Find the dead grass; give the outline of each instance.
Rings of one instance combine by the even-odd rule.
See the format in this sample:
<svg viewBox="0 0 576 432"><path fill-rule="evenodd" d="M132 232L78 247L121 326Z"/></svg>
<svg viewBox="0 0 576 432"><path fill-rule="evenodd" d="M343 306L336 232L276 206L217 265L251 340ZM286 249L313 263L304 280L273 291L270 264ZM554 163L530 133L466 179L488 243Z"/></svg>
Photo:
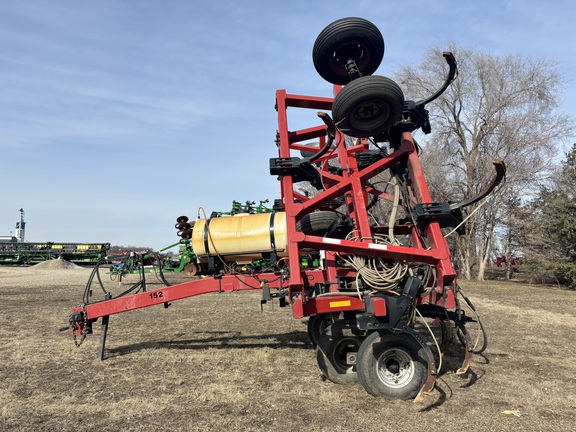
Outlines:
<svg viewBox="0 0 576 432"><path fill-rule="evenodd" d="M23 268L0 268L0 431L74 431L78 430L181 431L212 430L241 431L272 430L309 431L324 430L339 431L414 430L567 431L576 423L576 355L572 339L576 331L576 292L508 283L461 283L480 311L490 333L490 344L485 354L474 358L470 372L464 378L454 375L459 359L448 361L432 397L423 406L408 402L389 402L369 396L360 385L340 386L322 380L303 322L292 320L290 311L269 303L260 313L259 292L205 295L176 302L167 310L157 307L111 316L105 362L96 361L100 328L78 349L74 347L69 333L58 332L72 308L79 305L89 270L40 271Z"/></svg>

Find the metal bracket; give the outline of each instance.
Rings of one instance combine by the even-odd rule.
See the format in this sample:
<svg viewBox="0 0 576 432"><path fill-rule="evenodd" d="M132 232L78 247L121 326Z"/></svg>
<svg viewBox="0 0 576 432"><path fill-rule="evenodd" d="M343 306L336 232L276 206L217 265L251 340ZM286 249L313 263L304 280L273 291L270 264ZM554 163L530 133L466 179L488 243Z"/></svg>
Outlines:
<svg viewBox="0 0 576 432"><path fill-rule="evenodd" d="M348 59L348 60L345 66L347 72L351 80L354 80L362 76L357 66L355 61L352 59Z"/></svg>
<svg viewBox="0 0 576 432"><path fill-rule="evenodd" d="M417 203L414 207L414 211L416 222L421 229L423 229L431 222L438 222L441 228L453 227L457 226L462 222L463 218L462 212L460 208L452 209L450 203L446 202L441 202L439 203ZM458 230L459 234L464 234L464 226Z"/></svg>
<svg viewBox="0 0 576 432"><path fill-rule="evenodd" d="M379 317L375 315L371 309L371 304L370 297L373 295L365 295L364 300L366 307L366 313L356 315L357 325L360 330L367 331L381 329L404 328L405 326L402 322L402 318L415 299L417 294L421 287L422 283L417 277L412 276L407 279L401 296L379 295L375 295L382 298L386 301L386 315Z"/></svg>
<svg viewBox="0 0 576 432"><path fill-rule="evenodd" d="M315 188L320 189L323 187L317 170L313 168L309 162L304 161L297 157L291 157L287 158L270 158L270 175L287 176L291 176L295 184L302 181L309 181Z"/></svg>

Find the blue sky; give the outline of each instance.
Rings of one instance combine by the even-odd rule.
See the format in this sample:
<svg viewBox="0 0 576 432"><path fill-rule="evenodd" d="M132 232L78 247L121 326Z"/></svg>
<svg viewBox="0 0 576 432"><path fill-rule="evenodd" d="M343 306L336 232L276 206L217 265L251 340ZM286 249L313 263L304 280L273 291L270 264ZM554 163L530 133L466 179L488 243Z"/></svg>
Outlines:
<svg viewBox="0 0 576 432"><path fill-rule="evenodd" d="M289 93L330 96L332 89L314 70L310 54L317 35L328 23L346 16L359 16L376 23L387 42L384 61L376 73L389 76L402 65L417 65L430 47L446 48L449 42L498 55L514 53L554 61L567 80L561 110L576 116L576 1L524 1L404 0L325 1L127 0L1 0L0 9L0 236L10 235L22 207L26 211L26 241L95 242L162 248L178 241L174 227L176 216L187 215L194 220L201 206L207 212L229 210L232 201L275 199L279 194L279 182L269 174L268 160L276 155L274 139L277 126L274 105L276 89L286 89Z"/></svg>

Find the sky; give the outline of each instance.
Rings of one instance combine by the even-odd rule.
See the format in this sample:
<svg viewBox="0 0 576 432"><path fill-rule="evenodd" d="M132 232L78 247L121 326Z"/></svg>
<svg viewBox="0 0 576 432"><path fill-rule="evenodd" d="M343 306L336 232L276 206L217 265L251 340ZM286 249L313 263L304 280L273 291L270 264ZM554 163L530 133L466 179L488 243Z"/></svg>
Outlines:
<svg viewBox="0 0 576 432"><path fill-rule="evenodd" d="M229 211L233 201L272 201L280 195L279 181L269 174L269 159L278 156L274 142L278 122L274 108L276 89L286 89L288 93L330 97L333 87L316 73L312 61L312 45L323 27L340 18L354 16L371 20L382 32L386 45L384 59L376 74L389 76L401 67L419 65L429 48L447 49L449 42L495 55L519 54L532 59L546 59L555 64L566 80L560 109L576 117L576 2L569 0L489 0L485 1L443 0L275 1L179 0L1 0L0 5L0 236L13 235L21 207L25 212L27 242L108 242L115 245L162 248L177 242L175 219L183 214L194 220L200 212ZM295 119L291 129L317 124L314 112L311 119ZM563 146L575 140L569 136Z"/></svg>

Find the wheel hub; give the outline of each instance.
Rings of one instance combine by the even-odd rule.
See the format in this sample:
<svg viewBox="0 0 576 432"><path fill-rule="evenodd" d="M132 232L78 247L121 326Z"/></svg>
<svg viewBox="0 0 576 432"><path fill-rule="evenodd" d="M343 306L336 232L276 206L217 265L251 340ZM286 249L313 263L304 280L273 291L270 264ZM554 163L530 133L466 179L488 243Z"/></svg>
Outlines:
<svg viewBox="0 0 576 432"><path fill-rule="evenodd" d="M402 350L394 349L390 349L383 353L378 360L377 365L377 373L380 380L387 386L394 388L401 388L408 384L412 379L414 377L415 369L409 354Z"/></svg>
<svg viewBox="0 0 576 432"><path fill-rule="evenodd" d="M387 106L380 103L376 101L369 101L371 102L364 103L356 108L353 113L353 117L358 120L364 121L368 121L379 118L383 116L387 118L389 114L389 109Z"/></svg>
<svg viewBox="0 0 576 432"><path fill-rule="evenodd" d="M342 73L346 71L345 66L347 62L351 59L355 62L360 69L365 68L370 59L368 50L363 45L355 43L348 43L337 48L334 52L331 63L332 63L332 70Z"/></svg>
<svg viewBox="0 0 576 432"><path fill-rule="evenodd" d="M356 356L359 348L358 341L351 339L345 339L335 348L334 357L336 362L341 368L345 369L352 366L356 363Z"/></svg>
<svg viewBox="0 0 576 432"><path fill-rule="evenodd" d="M400 365L396 359L392 359L387 362L386 367L390 373L397 374L400 370Z"/></svg>

